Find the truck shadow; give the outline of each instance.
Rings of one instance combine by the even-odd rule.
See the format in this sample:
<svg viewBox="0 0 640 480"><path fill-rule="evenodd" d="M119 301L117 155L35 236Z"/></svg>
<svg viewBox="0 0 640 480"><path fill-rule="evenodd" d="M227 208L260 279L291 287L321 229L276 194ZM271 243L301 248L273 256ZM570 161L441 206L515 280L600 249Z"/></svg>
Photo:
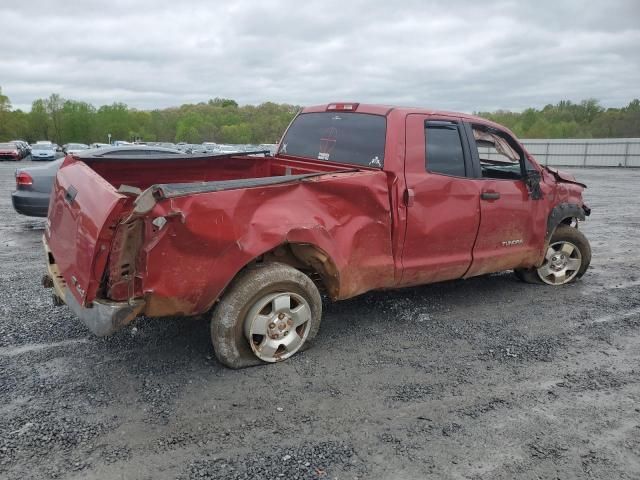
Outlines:
<svg viewBox="0 0 640 480"><path fill-rule="evenodd" d="M370 292L351 299L334 303L324 300L324 313L316 348L321 348L325 342L344 342L345 346L362 341L362 332L375 330L392 322L396 330L418 323L429 322L431 318L459 309L466 311L489 299L509 304L525 296L530 297L526 290L540 290L534 285L527 285L520 282L509 272L484 276L466 280L459 280L396 290ZM210 340L208 315L200 317L140 318L123 330L109 337L96 340L109 353L127 351L132 352L136 362L142 361L148 365L161 363L157 368L164 369L167 365L186 364L223 368L217 361Z"/></svg>

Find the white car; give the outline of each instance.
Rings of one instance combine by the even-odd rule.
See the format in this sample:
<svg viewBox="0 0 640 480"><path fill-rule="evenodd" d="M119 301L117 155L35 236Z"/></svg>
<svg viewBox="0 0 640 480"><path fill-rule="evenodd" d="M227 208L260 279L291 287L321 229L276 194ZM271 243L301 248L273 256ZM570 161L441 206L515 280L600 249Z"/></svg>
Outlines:
<svg viewBox="0 0 640 480"><path fill-rule="evenodd" d="M83 151L89 149L89 146L85 144L77 143L69 143L64 146L63 151L66 154L75 154Z"/></svg>

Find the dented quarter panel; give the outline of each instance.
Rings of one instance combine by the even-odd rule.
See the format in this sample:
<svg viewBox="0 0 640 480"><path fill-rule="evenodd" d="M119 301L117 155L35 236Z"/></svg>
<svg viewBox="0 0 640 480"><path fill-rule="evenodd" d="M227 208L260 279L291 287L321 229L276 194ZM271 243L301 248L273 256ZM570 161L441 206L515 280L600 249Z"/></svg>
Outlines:
<svg viewBox="0 0 640 480"><path fill-rule="evenodd" d="M314 245L327 254L337 269L340 290L334 293L337 299L347 298L371 289L392 287L395 281L391 239L390 207L385 174L380 171L364 171L352 173L331 174L295 183L190 195L159 202L147 218L147 224L155 217L168 215L172 212L182 212L183 216L170 216L164 227L147 238L141 263L146 266L142 288L147 301L146 314L152 316L180 313L198 314L207 310L238 271L257 257L284 243L300 243Z"/></svg>

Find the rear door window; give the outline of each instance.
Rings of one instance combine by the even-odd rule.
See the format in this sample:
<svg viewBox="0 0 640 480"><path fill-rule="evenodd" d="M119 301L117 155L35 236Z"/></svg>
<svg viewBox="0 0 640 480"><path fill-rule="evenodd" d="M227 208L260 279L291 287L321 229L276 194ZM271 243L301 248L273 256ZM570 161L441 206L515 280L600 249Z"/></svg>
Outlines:
<svg viewBox="0 0 640 480"><path fill-rule="evenodd" d="M278 153L285 155L292 155L317 160L352 164L364 166L382 168L384 163L384 153L386 133L386 120L384 116L336 111L300 114L293 122L282 141Z"/></svg>
<svg viewBox="0 0 640 480"><path fill-rule="evenodd" d="M425 155L426 159L426 170L432 173L440 174L459 177L465 177L467 174L465 166L465 159L460 129L458 124L454 122L442 121L427 121L425 125L425 131L426 139L425 143L426 149Z"/></svg>

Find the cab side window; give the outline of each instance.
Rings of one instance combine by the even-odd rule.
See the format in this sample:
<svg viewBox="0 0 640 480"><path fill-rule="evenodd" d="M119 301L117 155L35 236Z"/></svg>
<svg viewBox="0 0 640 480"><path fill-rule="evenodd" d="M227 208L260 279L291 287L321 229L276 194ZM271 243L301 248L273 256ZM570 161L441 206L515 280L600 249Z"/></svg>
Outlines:
<svg viewBox="0 0 640 480"><path fill-rule="evenodd" d="M525 161L524 154L508 139L506 135L491 129L481 126L473 125L472 130L479 157L482 177L496 179L522 179L522 171L521 164Z"/></svg>
<svg viewBox="0 0 640 480"><path fill-rule="evenodd" d="M427 121L425 124L425 146L426 170L431 173L439 174L458 177L465 177L467 174L465 166L465 157L462 143L462 139L459 125L455 122L441 121Z"/></svg>

